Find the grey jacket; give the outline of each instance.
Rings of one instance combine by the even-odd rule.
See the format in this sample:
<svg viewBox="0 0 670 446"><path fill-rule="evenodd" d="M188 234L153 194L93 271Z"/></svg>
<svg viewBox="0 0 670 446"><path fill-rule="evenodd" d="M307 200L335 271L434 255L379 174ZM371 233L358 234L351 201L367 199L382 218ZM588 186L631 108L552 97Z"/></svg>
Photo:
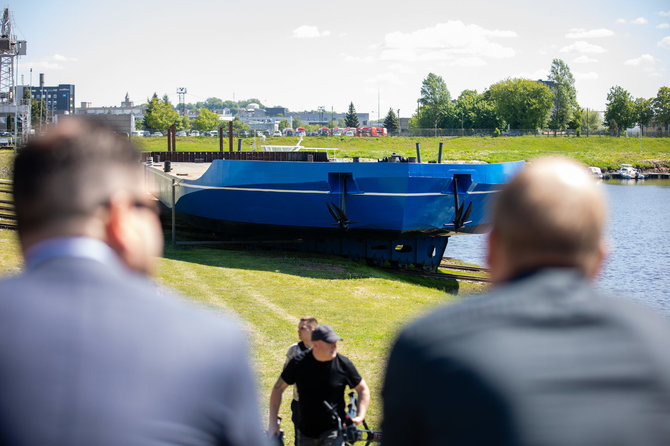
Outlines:
<svg viewBox="0 0 670 446"><path fill-rule="evenodd" d="M259 445L264 443L258 410L255 381L248 362L245 336L238 325L226 317L193 307L179 298L159 292L154 284L121 268L111 268L93 260L77 258L55 258L20 275L0 282L0 445L154 445L169 444L192 445Z"/></svg>

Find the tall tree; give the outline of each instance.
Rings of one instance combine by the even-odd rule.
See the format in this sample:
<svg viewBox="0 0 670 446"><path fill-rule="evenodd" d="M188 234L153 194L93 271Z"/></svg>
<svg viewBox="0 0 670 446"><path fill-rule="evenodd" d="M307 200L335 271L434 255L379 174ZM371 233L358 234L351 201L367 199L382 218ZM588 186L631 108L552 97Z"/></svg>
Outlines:
<svg viewBox="0 0 670 446"><path fill-rule="evenodd" d="M599 129L602 124L602 120L599 112L592 110L586 110L582 115L582 129L586 129L586 131L594 131Z"/></svg>
<svg viewBox="0 0 670 446"><path fill-rule="evenodd" d="M153 96L148 102L147 108L144 115L144 121L147 128L164 131L173 124L179 124L180 119L179 115L169 102L166 94L161 101L159 100L155 92Z"/></svg>
<svg viewBox="0 0 670 446"><path fill-rule="evenodd" d="M202 131L212 130L220 124L219 116L215 113L206 108L201 108L195 120L195 126L197 130Z"/></svg>
<svg viewBox="0 0 670 446"><path fill-rule="evenodd" d="M445 82L442 77L430 72L427 77L423 80L420 93L419 103L421 107L418 113L418 123L420 127L425 128L442 127L444 122L448 119L452 108L451 97Z"/></svg>
<svg viewBox="0 0 670 446"><path fill-rule="evenodd" d="M45 122L46 118L46 114L47 110L46 105L43 99L39 101L33 98L30 89L26 88L23 91L23 99L30 104L31 112L31 126L36 127L40 125L40 122Z"/></svg>
<svg viewBox="0 0 670 446"><path fill-rule="evenodd" d="M607 96L607 101L605 115L605 125L607 125L612 133L618 135L635 124L635 111L634 102L630 93L618 85L610 88L610 90Z"/></svg>
<svg viewBox="0 0 670 446"><path fill-rule="evenodd" d="M635 122L639 125L641 133L644 126L649 126L651 123L654 117L653 99L636 98L634 104Z"/></svg>
<svg viewBox="0 0 670 446"><path fill-rule="evenodd" d="M491 86L488 93L495 104L495 109L498 116L513 129L535 129L543 127L553 104L553 96L549 88L543 84L532 80L514 78L499 82Z"/></svg>
<svg viewBox="0 0 670 446"><path fill-rule="evenodd" d="M354 107L353 102L351 102L347 113L345 116L345 126L348 127L359 127L360 123Z"/></svg>
<svg viewBox="0 0 670 446"><path fill-rule="evenodd" d="M574 78L567 64L562 59L554 59L551 66L549 79L553 84L551 88L554 98L554 103L549 122L549 127L555 131L560 130L565 130L569 122L573 120L573 114L577 108L576 91L574 84Z"/></svg>
<svg viewBox="0 0 670 446"><path fill-rule="evenodd" d="M664 86L659 89L656 97L653 101L653 105L655 116L655 121L657 125L670 125L670 87Z"/></svg>
<svg viewBox="0 0 670 446"><path fill-rule="evenodd" d="M390 108L384 121L384 125L385 127L389 133L398 131L400 127L398 118L393 110L393 109Z"/></svg>
<svg viewBox="0 0 670 446"><path fill-rule="evenodd" d="M492 129L502 127L502 122L497 116L493 102L491 101L489 93L478 94L476 90L464 90L459 96L454 107L451 120L456 122L451 127L467 129Z"/></svg>

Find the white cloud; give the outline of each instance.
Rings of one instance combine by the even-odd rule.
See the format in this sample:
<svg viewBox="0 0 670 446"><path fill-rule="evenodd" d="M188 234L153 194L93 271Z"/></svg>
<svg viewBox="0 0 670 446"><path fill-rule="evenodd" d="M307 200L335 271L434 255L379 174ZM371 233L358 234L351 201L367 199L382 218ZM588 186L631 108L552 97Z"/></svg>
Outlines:
<svg viewBox="0 0 670 446"><path fill-rule="evenodd" d="M652 55L648 54L644 54L639 57L633 59L629 59L624 62L624 65L633 66L647 66L655 64L656 60Z"/></svg>
<svg viewBox="0 0 670 446"><path fill-rule="evenodd" d="M343 53L341 54L340 55L341 59L347 62L360 63L373 63L377 61L375 57L370 55L362 56L364 57L352 55L347 53Z"/></svg>
<svg viewBox="0 0 670 446"><path fill-rule="evenodd" d="M571 39L597 38L608 37L614 35L614 32L608 29L603 28L597 29L588 30L580 28L574 28L569 30L565 37Z"/></svg>
<svg viewBox="0 0 670 446"><path fill-rule="evenodd" d="M647 24L647 20L643 17L638 17L631 22L632 24L641 25Z"/></svg>
<svg viewBox="0 0 670 446"><path fill-rule="evenodd" d="M451 66L468 67L479 67L486 66L487 62L480 57L472 56L474 57L467 57L459 58L455 60L450 64Z"/></svg>
<svg viewBox="0 0 670 446"><path fill-rule="evenodd" d="M431 27L420 29L410 32L394 32L386 34L384 40L384 49L381 56L382 60L424 61L444 61L463 66L481 66L487 62L483 58L499 59L512 57L516 54L514 49L496 42L495 39L507 39L517 37L515 31L503 30L489 30L474 24L465 24L460 21L449 21Z"/></svg>
<svg viewBox="0 0 670 446"><path fill-rule="evenodd" d="M365 83L378 84L403 85L404 84L398 76L394 73L386 72L388 73L381 73L371 78L368 78Z"/></svg>
<svg viewBox="0 0 670 446"><path fill-rule="evenodd" d="M578 41L574 43L565 47L561 48L560 52L574 52L584 54L598 54L607 52L603 47L596 45L583 41Z"/></svg>
<svg viewBox="0 0 670 446"><path fill-rule="evenodd" d="M576 80L595 80L599 78L599 75L595 72L588 72L584 73L578 72L573 72L573 75Z"/></svg>
<svg viewBox="0 0 670 446"><path fill-rule="evenodd" d="M622 18L617 18L619 19L616 19L615 23L620 24L625 24L626 22L626 20Z"/></svg>
<svg viewBox="0 0 670 446"><path fill-rule="evenodd" d="M68 62L73 61L71 62L76 62L77 60L78 59L74 58L63 56L59 54L55 54L52 56L52 60L60 62Z"/></svg>
<svg viewBox="0 0 670 446"><path fill-rule="evenodd" d="M30 62L26 64L28 68L33 68L47 70L63 70L69 62L77 62L79 59L72 57L68 57L58 54L53 54L55 55L46 57L39 61L34 62Z"/></svg>
<svg viewBox="0 0 670 446"><path fill-rule="evenodd" d="M657 43L657 46L664 48L670 48L670 36L667 36Z"/></svg>
<svg viewBox="0 0 670 446"><path fill-rule="evenodd" d="M574 59L574 63L579 64L593 63L598 62L598 60L585 55L582 55Z"/></svg>
<svg viewBox="0 0 670 446"><path fill-rule="evenodd" d="M319 31L318 27L314 26L307 25L303 25L293 30L293 37L296 38L307 38L305 39L314 38L325 37L330 35L330 31Z"/></svg>
<svg viewBox="0 0 670 446"><path fill-rule="evenodd" d="M670 24L666 23L664 23L657 25L656 28L661 29L665 29L670 28Z"/></svg>
<svg viewBox="0 0 670 446"><path fill-rule="evenodd" d="M659 11L658 14L665 17L670 17L670 10L666 11Z"/></svg>
<svg viewBox="0 0 670 446"><path fill-rule="evenodd" d="M404 64L400 63L394 63L389 65L389 71L394 72L398 74L414 74L415 70L409 65Z"/></svg>

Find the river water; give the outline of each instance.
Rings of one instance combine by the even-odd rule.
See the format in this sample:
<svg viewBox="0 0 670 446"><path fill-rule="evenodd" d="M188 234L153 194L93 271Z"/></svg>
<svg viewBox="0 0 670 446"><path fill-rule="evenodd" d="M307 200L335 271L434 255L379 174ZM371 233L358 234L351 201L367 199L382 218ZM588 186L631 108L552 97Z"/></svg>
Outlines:
<svg viewBox="0 0 670 446"><path fill-rule="evenodd" d="M670 180L650 180L626 183L622 180L607 180L602 185L608 199L610 214L607 228L608 242L610 252L596 285L603 290L646 303L665 312L670 316ZM463 235L450 238L445 255L470 263L486 265L485 254L486 235Z"/></svg>

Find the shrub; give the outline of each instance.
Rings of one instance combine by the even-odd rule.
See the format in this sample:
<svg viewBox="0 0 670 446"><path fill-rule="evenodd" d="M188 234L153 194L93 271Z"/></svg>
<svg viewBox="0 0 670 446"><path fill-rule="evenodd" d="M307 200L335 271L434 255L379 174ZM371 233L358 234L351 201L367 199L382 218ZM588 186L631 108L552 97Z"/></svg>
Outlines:
<svg viewBox="0 0 670 446"><path fill-rule="evenodd" d="M493 137L499 137L500 135L500 130L497 128L496 127L493 133Z"/></svg>

